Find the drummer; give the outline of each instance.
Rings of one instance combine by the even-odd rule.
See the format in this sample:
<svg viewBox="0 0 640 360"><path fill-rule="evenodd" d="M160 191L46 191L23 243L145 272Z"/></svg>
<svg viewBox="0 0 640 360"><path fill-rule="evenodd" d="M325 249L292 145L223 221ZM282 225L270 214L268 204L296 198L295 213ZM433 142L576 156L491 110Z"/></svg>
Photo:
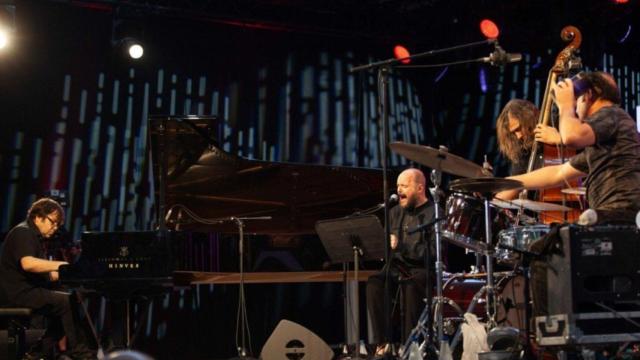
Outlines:
<svg viewBox="0 0 640 360"><path fill-rule="evenodd" d="M621 99L619 89L613 76L604 72L592 72L585 75L590 88L576 99L571 79L564 80L552 86L552 90L555 94L554 101L558 108L559 116L559 131L563 143L572 147L585 149L565 164L545 167L527 174L510 177L522 182L526 189L537 189L558 186L570 180L586 176L587 200L591 207L599 213L617 221L628 221L632 224L636 214L640 209L640 144L635 123L628 113L619 106ZM532 288L534 295L534 312L538 315L547 314L546 279L546 265L543 260L532 263ZM507 192L500 192L495 197L504 199L512 195ZM533 249L547 247L541 245L545 238L533 244ZM547 237L545 244L553 242Z"/></svg>
<svg viewBox="0 0 640 360"><path fill-rule="evenodd" d="M511 161L511 168L510 175L518 175L526 173L533 145L535 141L551 145L555 145L560 144L560 135L557 129L553 127L541 124L537 125L539 115L539 111L535 105L529 101L521 99L512 99L505 106L498 117L496 126L497 130L497 138L500 153ZM518 191L513 190L502 194L500 198L504 200L510 200L518 196ZM540 147L534 165L534 169L541 167L543 158Z"/></svg>
<svg viewBox="0 0 640 360"><path fill-rule="evenodd" d="M399 204L391 209L389 214L390 228L390 246L393 252L390 268L391 289L397 288L400 282L403 289L405 317L403 327L405 336L409 334L411 330L417 323L424 304L422 300L425 296L426 273L424 260L425 246L423 239L430 239L432 232L428 229L424 234L420 232L408 234L408 230L432 221L435 215L433 202L426 196L427 182L425 175L418 169L411 168L403 171L397 178L397 192L399 199ZM376 352L377 356L383 355L387 348L384 343L384 320L385 316L383 307L385 271L379 273L370 277L367 283L367 307L371 321L372 335L371 343L377 345ZM432 255L436 253L433 242L429 242Z"/></svg>

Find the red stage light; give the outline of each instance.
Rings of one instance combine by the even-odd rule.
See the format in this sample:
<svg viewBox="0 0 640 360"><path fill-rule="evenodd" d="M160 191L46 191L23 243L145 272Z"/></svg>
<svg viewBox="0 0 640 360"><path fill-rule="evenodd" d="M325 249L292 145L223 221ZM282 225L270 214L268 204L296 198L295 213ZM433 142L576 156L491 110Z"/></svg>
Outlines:
<svg viewBox="0 0 640 360"><path fill-rule="evenodd" d="M630 1L628 0L615 0L613 1L617 4L626 4Z"/></svg>
<svg viewBox="0 0 640 360"><path fill-rule="evenodd" d="M490 39L494 39L498 38L500 32L498 26L491 20L487 19L483 19L480 23L480 29L482 33L486 38Z"/></svg>
<svg viewBox="0 0 640 360"><path fill-rule="evenodd" d="M406 64L410 63L411 59L407 59L410 55L410 53L407 48L401 45L396 45L394 48L394 55L396 59L404 59L400 61L401 63Z"/></svg>

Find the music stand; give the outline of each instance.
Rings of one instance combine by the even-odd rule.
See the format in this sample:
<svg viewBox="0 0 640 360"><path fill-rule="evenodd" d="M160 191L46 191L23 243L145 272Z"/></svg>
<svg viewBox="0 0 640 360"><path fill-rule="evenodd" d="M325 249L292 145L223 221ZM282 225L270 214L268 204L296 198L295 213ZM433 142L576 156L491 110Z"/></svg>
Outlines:
<svg viewBox="0 0 640 360"><path fill-rule="evenodd" d="M354 262L354 278L356 285L354 300L355 308L354 312L355 336L355 359L360 359L359 302L359 288L358 269L360 260L371 260L384 258L385 248L384 231L379 219L373 215L363 215L343 218L318 221L315 227L322 243L332 263L343 263ZM346 275L345 277L345 289L346 287Z"/></svg>

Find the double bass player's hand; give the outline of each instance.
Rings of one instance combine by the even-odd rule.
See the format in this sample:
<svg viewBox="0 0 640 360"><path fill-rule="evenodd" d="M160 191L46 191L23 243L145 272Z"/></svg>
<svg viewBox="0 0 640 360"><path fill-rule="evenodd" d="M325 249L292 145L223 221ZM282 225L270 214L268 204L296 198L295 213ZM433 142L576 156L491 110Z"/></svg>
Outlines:
<svg viewBox="0 0 640 360"><path fill-rule="evenodd" d="M561 139L560 134L556 128L546 125L538 124L534 130L535 141L550 145L557 145L561 143Z"/></svg>
<svg viewBox="0 0 640 360"><path fill-rule="evenodd" d="M561 113L566 110L575 111L576 105L576 100L574 96L574 91L573 84L571 79L565 79L551 86L551 94L553 95L553 99L558 108L559 112Z"/></svg>

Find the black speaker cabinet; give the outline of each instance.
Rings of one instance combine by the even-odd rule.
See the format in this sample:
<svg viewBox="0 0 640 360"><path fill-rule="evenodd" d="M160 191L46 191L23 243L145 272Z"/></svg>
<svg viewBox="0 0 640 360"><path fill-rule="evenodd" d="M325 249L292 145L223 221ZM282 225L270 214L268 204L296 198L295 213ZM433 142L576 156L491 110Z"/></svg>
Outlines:
<svg viewBox="0 0 640 360"><path fill-rule="evenodd" d="M569 225L560 229L561 247L561 254L553 254L550 259L547 275L548 283L548 306L550 317L536 317L536 332L540 345L560 345L606 343L629 341L636 341L640 336L640 329L637 325L640 321L640 233L635 226L604 226L585 227L574 225Z"/></svg>

